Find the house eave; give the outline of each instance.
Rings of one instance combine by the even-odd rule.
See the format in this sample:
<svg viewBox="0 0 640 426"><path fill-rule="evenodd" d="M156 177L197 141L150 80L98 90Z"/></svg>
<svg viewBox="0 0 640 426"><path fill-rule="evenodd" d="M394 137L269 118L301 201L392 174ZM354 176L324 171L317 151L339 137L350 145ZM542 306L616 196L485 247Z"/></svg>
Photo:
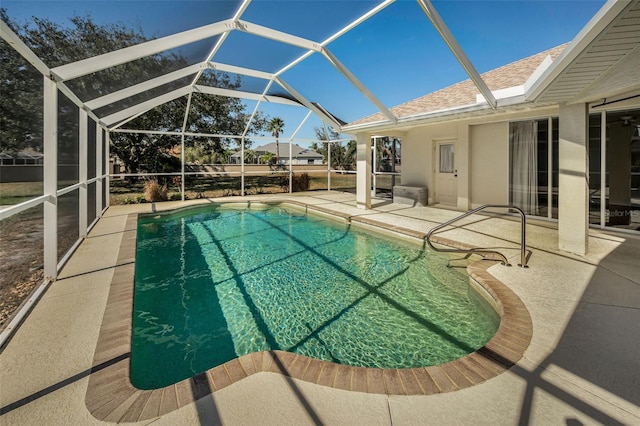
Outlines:
<svg viewBox="0 0 640 426"><path fill-rule="evenodd" d="M538 104L524 100L524 94L512 97L499 99L497 109L493 110L486 102L467 105L424 113L401 117L395 125L385 120L376 122L343 127L344 132L352 134L367 132L376 132L417 126L431 124L438 122L456 121L462 119L476 117L484 115L493 116L497 114L510 112L524 109L548 106L548 104Z"/></svg>
<svg viewBox="0 0 640 426"><path fill-rule="evenodd" d="M555 61L533 82L527 88L525 96L527 101L539 101L549 90L553 90L552 86L587 50L602 33L605 32L626 9L632 6L632 2L627 1L609 0L597 13L578 34L569 45Z"/></svg>

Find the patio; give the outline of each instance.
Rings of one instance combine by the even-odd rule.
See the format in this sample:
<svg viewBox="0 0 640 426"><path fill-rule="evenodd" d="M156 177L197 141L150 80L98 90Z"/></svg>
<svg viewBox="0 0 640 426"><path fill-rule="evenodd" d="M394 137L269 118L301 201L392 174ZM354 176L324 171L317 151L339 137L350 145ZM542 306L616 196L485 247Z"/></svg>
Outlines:
<svg viewBox="0 0 640 426"><path fill-rule="evenodd" d="M161 424L592 424L634 424L640 422L640 403L638 359L640 292L640 271L637 267L640 238L634 235L614 235L591 229L587 257L558 252L557 233L553 223L529 221L527 228L528 246L532 251L528 269L495 265L488 271L517 294L527 307L533 323L533 338L522 359L513 367L498 376L466 389L426 396L394 396L339 390L268 372L256 373L161 417L143 422ZM354 194L320 191L290 195L243 197L110 207L78 248L1 354L0 401L3 424L100 424L90 413L85 401L91 375L108 365L91 368L112 280L120 268L131 267L134 259L119 259L119 248L128 235L126 225L129 214L174 208L195 203L288 199L340 215L363 216L381 223L420 233L461 213L432 207L410 207L374 199L372 211L357 209ZM508 217L473 216L445 236L456 241L507 248L508 257L518 258L519 223ZM113 352L113 362L123 361L129 355ZM127 406L125 402L112 411L125 413Z"/></svg>

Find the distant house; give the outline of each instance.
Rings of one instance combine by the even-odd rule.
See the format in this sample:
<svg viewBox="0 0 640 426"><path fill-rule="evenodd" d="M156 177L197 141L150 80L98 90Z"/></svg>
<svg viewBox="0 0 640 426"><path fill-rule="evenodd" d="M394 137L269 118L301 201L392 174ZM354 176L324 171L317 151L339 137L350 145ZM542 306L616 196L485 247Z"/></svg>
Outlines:
<svg viewBox="0 0 640 426"><path fill-rule="evenodd" d="M28 149L23 151L17 152L0 152L0 165L43 165L44 154Z"/></svg>
<svg viewBox="0 0 640 426"><path fill-rule="evenodd" d="M323 164L323 155L313 150L294 144L291 147L291 164L295 165L318 164ZM265 162L261 160L268 153L273 154L274 158L276 154L276 143L270 143L265 145L257 147L253 150L256 154L254 159L245 163L248 164L259 164ZM290 156L290 143L279 143L279 152L280 156L276 164L288 165ZM241 152L239 151L230 156L230 164L241 164Z"/></svg>

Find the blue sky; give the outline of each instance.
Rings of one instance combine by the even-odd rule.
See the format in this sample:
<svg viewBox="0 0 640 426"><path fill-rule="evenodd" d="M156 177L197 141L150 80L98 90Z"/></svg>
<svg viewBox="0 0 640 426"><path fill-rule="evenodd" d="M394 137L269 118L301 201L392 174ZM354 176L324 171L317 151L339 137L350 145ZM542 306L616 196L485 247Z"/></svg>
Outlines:
<svg viewBox="0 0 640 426"><path fill-rule="evenodd" d="M327 46L384 104L391 107L468 78L415 1L401 0ZM481 73L572 40L605 2L601 0L578 1L548 0L544 1L433 1L434 5L474 65ZM90 14L99 23L119 23L140 27L147 36L159 37L231 17L236 8L236 2L214 1L117 1L17 1L5 0L2 4L14 20L25 21L35 16L66 24L69 16ZM322 41L378 3L364 0L324 1L282 1L254 0L241 19L317 41ZM318 102L347 122L377 112L376 108L356 90L319 54L314 55L283 75L284 80L310 100ZM234 31L213 60L275 72L305 51ZM306 114L304 109L270 104L261 108L267 115L283 117L285 123L285 137L291 135ZM204 42L185 48L182 52L196 61L210 50L210 45ZM297 136L304 138L314 138L313 126L320 126L320 120L313 116ZM253 109L254 103L248 103L249 112Z"/></svg>

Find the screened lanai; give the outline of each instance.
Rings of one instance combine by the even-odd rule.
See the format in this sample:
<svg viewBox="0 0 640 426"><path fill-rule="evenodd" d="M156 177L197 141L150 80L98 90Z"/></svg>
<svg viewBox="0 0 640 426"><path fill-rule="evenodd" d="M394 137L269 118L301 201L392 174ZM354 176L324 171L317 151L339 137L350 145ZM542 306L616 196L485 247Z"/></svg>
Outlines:
<svg viewBox="0 0 640 426"><path fill-rule="evenodd" d="M420 19L424 48L449 50L452 63L458 62L459 73L468 73L491 105L496 101L430 1L422 0L394 5L394 1L370 2L270 2L245 0L206 2L3 2L2 49L17 83L33 85L22 93L31 96L32 117L7 117L7 126L19 122L24 129L11 137L28 139L28 143L15 140L12 148L44 153L42 170L24 169L32 178L13 177L13 181L30 180L40 184L15 195L17 202L4 207L0 214L3 222L11 220L11 229L34 227L43 255L27 255L39 259L19 268L44 268L43 280L54 280L61 265L109 205L110 184L115 180L135 176L173 178L184 201L187 182L208 173L185 168L185 146L200 140L233 141L241 153L241 170L226 172L237 179L241 194L247 193L246 178L252 173L244 167L246 141L257 144L273 142L273 132L255 130L256 119L286 114L288 126L278 137L290 147L297 143L326 143L329 159L331 147L351 139L340 132L343 125L360 117L351 111L381 112L390 124L397 120L387 106L398 101L393 97L377 94L381 81L390 78L385 62L363 68L356 58L336 54L355 41L363 51L375 52L375 45L365 46L363 38L377 39L370 34L383 22L380 17ZM110 161L121 134L134 135L141 145L153 138L162 138L179 153L180 161L169 169L149 173L114 168ZM227 113L239 115L245 126L235 127L233 132L206 132L194 122L207 119L207 97L241 99L242 109ZM100 31L90 32L88 24L114 29L132 12L141 31L153 31L153 36L131 36L118 41L124 46L114 51L100 45ZM62 16L72 20L77 26L67 33L50 31L51 38L38 37L33 26L42 30ZM287 180L282 186L290 191L293 174L306 171L304 167L293 170L291 158L287 165L272 171ZM59 34L82 39L84 48L70 52ZM170 127L160 118L169 109L184 119ZM327 137L322 139L300 136L311 127L320 128ZM332 161L326 167L327 189L331 189ZM339 99L328 94L327 85L341 93ZM21 240L10 238L17 247ZM287 8L284 14L273 8ZM25 102L17 102L26 112ZM342 170L341 175L356 172Z"/></svg>
<svg viewBox="0 0 640 426"><path fill-rule="evenodd" d="M637 235L588 229L589 213L597 211L604 229L608 188L619 199L638 192L619 183L636 170L637 149L622 153L627 132L637 128L640 50L640 0L543 2L361 1L180 1L57 1L5 0L0 4L0 358L1 369L0 416L10 424L59 423L83 424L107 421L178 424L428 423L440 417L454 423L528 424L571 423L638 424L637 361L637 292L639 280ZM510 123L527 119L547 126L537 145L548 147L535 168L549 178L542 189L565 191L557 201L560 219L527 216L527 227L510 216L482 216L447 231L451 245L498 247L520 257L526 229L530 269L474 261L460 281L487 291L460 290L463 299L492 301L502 327L485 347L456 362L410 370L303 363L293 353L257 352L158 390L139 390L130 379L135 330L134 275L144 260L154 258L169 275L179 262L184 274L187 257L201 258L185 251L168 259L154 250L138 255L139 218L157 219L173 210L247 207L250 212L279 204L329 223L343 221L347 229L376 227L385 238L397 236L421 250L424 233L499 195L509 199ZM423 185L434 191L427 173L457 173L449 152L464 160L454 204L405 205L371 194L385 185ZM262 268L232 266L223 255L233 282L226 288L212 278L207 289L247 303L235 312L255 319L255 297L246 295L245 271L280 282L284 293L293 283ZM388 277L376 267L402 255L369 256L375 244L356 241L357 256L339 255L370 270L377 279L336 311L345 318L361 300L377 298ZM266 250L291 262L268 261L274 267L306 277L335 266L313 260L296 262L259 232L249 235L266 248L237 250L257 258ZM202 289L185 289L179 279L170 278L181 293L171 303L184 306L188 297L205 308L204 322L211 322L217 308L204 301ZM439 102L424 109L424 100L461 84L469 96L445 111ZM302 325L304 340L325 346L322 330L335 319ZM169 202L148 202L142 192L151 181L167 186ZM467 259L420 275L405 288L420 286L427 275L460 273ZM320 164L305 162L296 153L316 151ZM196 310L179 315L188 328L195 323ZM300 311L305 310L312 291L300 290ZM430 306L419 302L410 320L419 319ZM196 329L190 328L186 347L199 340ZM566 47L554 60L540 52ZM531 55L538 57L543 65L521 66ZM523 71L520 80L505 77L514 67ZM367 315L357 328L370 330L372 315ZM503 85L496 87L488 76L495 69ZM269 306L278 319L295 315ZM407 304L400 299L389 308L405 312ZM305 174L316 187L296 186ZM606 131L613 121L619 130L613 139ZM598 169L589 164L589 154L597 154ZM150 339L176 340L149 332ZM347 294L337 285L326 293ZM168 368L161 362L148 364L157 370ZM625 173L606 175L607 166ZM184 247L184 233L173 238ZM452 150L451 136L461 135Z"/></svg>
<svg viewBox="0 0 640 426"><path fill-rule="evenodd" d="M3 164L0 183L3 187L0 215L4 253L11 253L11 262L3 262L3 279L9 283L24 282L41 285L29 300L36 300L110 204L114 190L158 178L173 188L172 200L207 195L200 184L204 181L227 185L223 195L261 194L268 183L282 192L295 192L295 177L306 173L321 182L317 189L352 190L369 184L363 176L374 162L373 189L389 174L394 181L399 175L393 166L387 171L377 168L383 157L356 154L354 136L344 132L345 125L375 113L383 118L378 123L392 127L398 120L390 107L450 84L470 78L485 108L496 108L497 100L478 73L494 66L486 52L506 52L504 37L496 31L493 48L486 44L486 51L467 51L468 38L461 42L455 35L462 22L452 19L463 5L470 14L482 12L482 6L424 0L410 1L130 1L124 2L4 1L0 29L3 64L1 158L40 158L35 164ZM260 146L280 143L280 152L273 163L259 166L248 163ZM319 148L325 158L322 165L303 164L292 157L298 146ZM374 144L390 143L386 160L394 165L402 150L393 132L373 137ZM204 165L191 154L201 146L223 157ZM283 118L285 125L276 131L268 125L272 118ZM240 164L232 167L227 160L232 152L239 153ZM531 36L511 35L512 44ZM11 302L19 306L29 290Z"/></svg>

